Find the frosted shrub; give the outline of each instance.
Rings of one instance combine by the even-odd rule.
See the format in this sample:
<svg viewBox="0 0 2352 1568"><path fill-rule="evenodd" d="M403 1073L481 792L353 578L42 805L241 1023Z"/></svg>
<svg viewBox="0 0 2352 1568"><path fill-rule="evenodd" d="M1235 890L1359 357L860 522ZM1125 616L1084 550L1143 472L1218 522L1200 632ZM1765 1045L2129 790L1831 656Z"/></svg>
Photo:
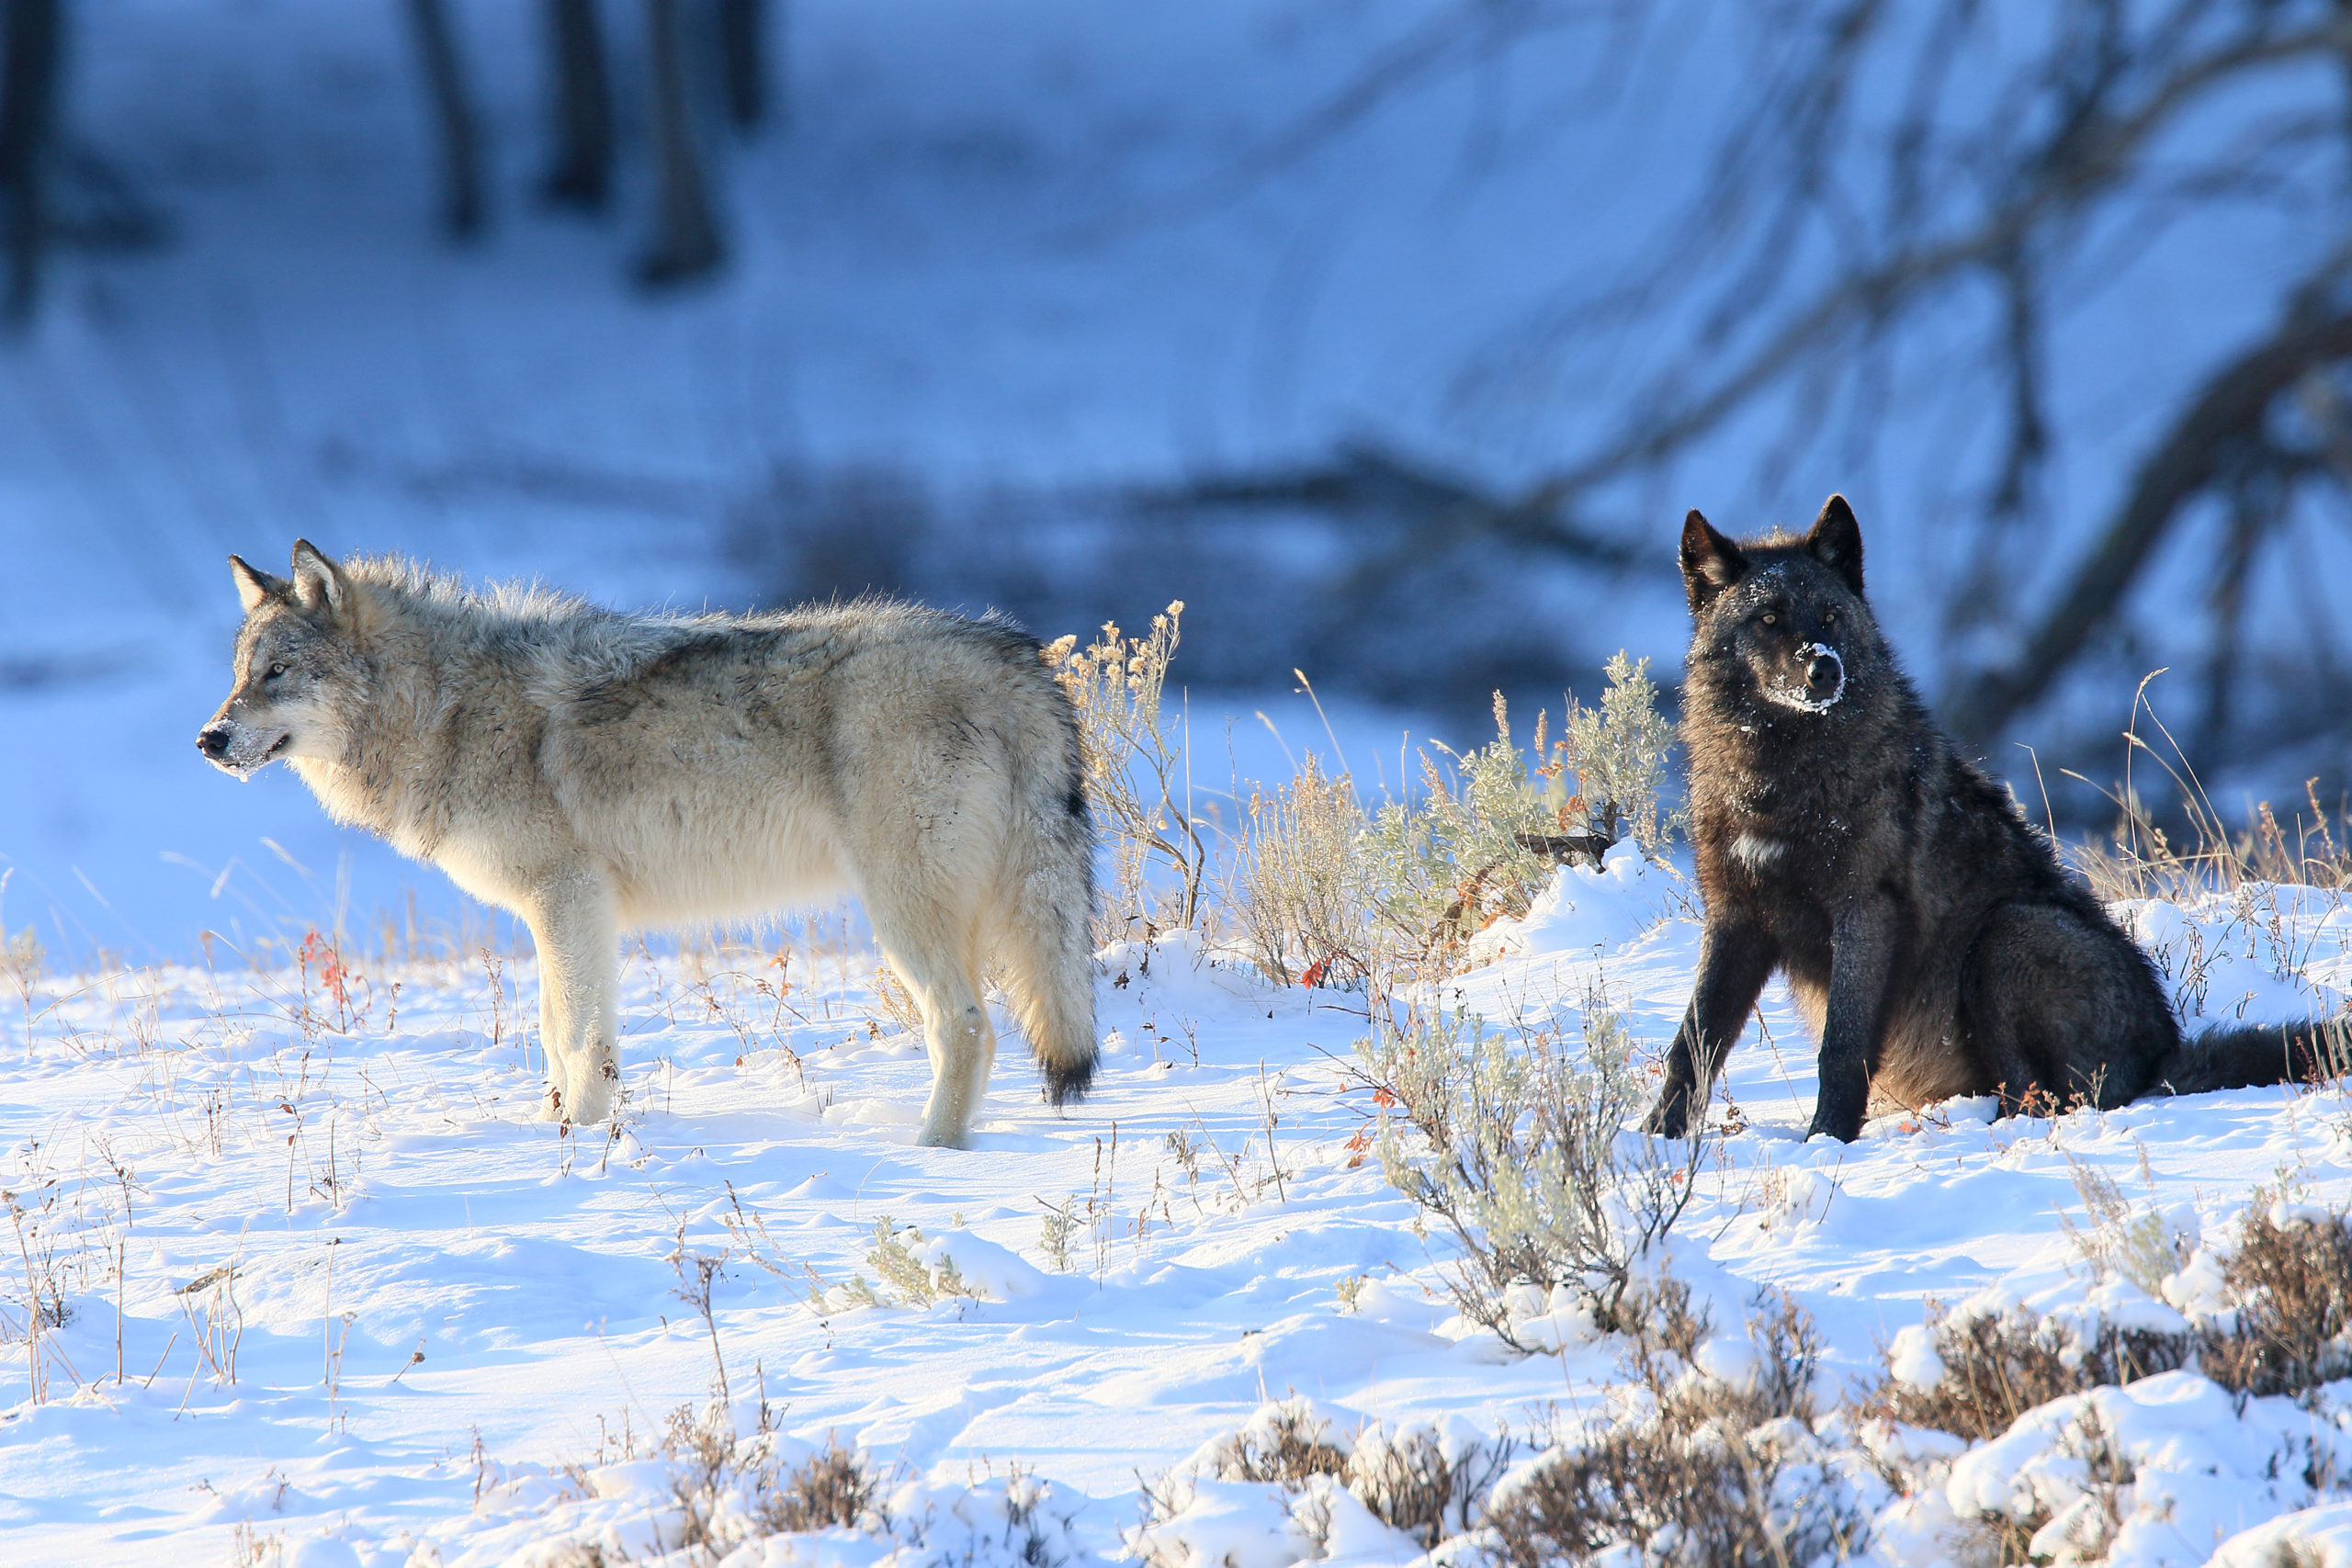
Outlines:
<svg viewBox="0 0 2352 1568"><path fill-rule="evenodd" d="M1577 779L1576 807L1560 812L1559 826L1564 832L1575 826L1577 814L1588 827L1621 826L1653 861L1662 859L1677 829L1685 824L1682 810L1665 811L1658 799L1675 732L1671 724L1657 708L1657 688L1646 671L1647 660L1631 660L1621 649L1603 668L1608 682L1598 708L1582 707L1570 696L1556 761Z"/></svg>
<svg viewBox="0 0 2352 1568"><path fill-rule="evenodd" d="M1598 707L1583 707L1569 694L1561 739L1547 742L1547 716L1539 714L1531 750L1521 750L1500 693L1495 698L1496 739L1473 752L1422 752L1419 796L1383 806L1362 838L1355 886L1360 898L1408 962L1448 961L1468 937L1497 918L1522 916L1559 863L1591 863L1628 832L1653 860L1663 856L1680 818L1659 803L1674 731L1657 707L1657 689L1642 662L1619 652L1605 666L1609 682Z"/></svg>
<svg viewBox="0 0 2352 1568"><path fill-rule="evenodd" d="M1528 759L1511 736L1506 705L1498 693L1494 706L1497 738L1467 754L1438 748L1450 767L1421 752L1422 789L1418 802L1391 801L1379 810L1364 838L1361 886L1364 897L1410 960L1444 960L1489 919L1523 913L1551 874L1551 864L1518 840L1552 820L1555 809L1547 803L1559 779L1530 774Z"/></svg>
<svg viewBox="0 0 2352 1568"><path fill-rule="evenodd" d="M1190 929L1199 913L1208 858L1205 843L1189 810L1183 728L1162 709L1166 678L1181 640L1182 600L1154 618L1146 637L1126 638L1115 624L1105 623L1094 643L1080 649L1075 636L1066 636L1045 649L1045 660L1070 698L1078 716L1090 803L1111 841L1114 887L1105 911L1116 936L1133 921ZM1174 882L1162 908L1155 910L1150 902L1150 875L1155 864Z"/></svg>
<svg viewBox="0 0 2352 1568"><path fill-rule="evenodd" d="M964 1280L953 1258L941 1258L935 1265L916 1253L925 1239L917 1226L897 1227L887 1213L876 1220L873 1234L875 1245L865 1255L886 1286L896 1292L905 1305L926 1309L944 1298L978 1299L977 1291ZM854 1296L865 1281L854 1278L852 1292Z"/></svg>
<svg viewBox="0 0 2352 1568"><path fill-rule="evenodd" d="M1514 1321L1552 1310L1562 1290L1603 1329L1617 1329L1636 1262L1673 1225L1688 1201L1703 1140L1690 1139L1681 1160L1667 1163L1658 1142L1623 1129L1641 1092L1627 1067L1630 1041L1618 1016L1594 1002L1586 1009L1583 1060L1574 1060L1555 1034L1512 1043L1465 1015L1424 1014L1359 1042L1360 1068L1384 1109L1377 1147L1388 1179L1454 1235L1462 1255L1450 1284L1463 1314L1523 1350L1542 1348L1519 1337Z"/></svg>
<svg viewBox="0 0 2352 1568"><path fill-rule="evenodd" d="M1271 792L1253 786L1247 807L1246 834L1233 856L1225 900L1261 973L1276 983L1342 984L1363 979L1372 950L1371 921L1353 867L1355 847L1366 825L1349 776L1326 777L1312 751L1290 784Z"/></svg>

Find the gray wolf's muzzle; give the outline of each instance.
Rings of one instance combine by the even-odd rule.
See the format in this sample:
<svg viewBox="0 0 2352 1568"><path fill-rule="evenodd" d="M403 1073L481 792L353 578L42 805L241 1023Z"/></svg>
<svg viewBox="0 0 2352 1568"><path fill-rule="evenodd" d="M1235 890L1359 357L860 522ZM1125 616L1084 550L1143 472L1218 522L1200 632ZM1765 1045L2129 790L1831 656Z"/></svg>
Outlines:
<svg viewBox="0 0 2352 1568"><path fill-rule="evenodd" d="M265 745L254 730L228 720L216 720L199 732L196 745L202 755L219 768L240 778L247 777L287 751L292 740L291 730L281 732Z"/></svg>

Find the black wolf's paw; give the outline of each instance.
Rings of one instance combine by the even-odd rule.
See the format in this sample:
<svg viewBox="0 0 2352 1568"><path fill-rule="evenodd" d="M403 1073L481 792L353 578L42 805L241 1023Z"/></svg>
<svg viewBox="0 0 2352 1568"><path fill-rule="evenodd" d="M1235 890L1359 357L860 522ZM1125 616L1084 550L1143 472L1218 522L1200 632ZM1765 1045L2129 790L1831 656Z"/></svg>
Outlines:
<svg viewBox="0 0 2352 1568"><path fill-rule="evenodd" d="M1662 1096L1642 1122L1642 1131L1648 1135L1674 1138L1685 1137L1688 1126L1688 1096L1670 1089Z"/></svg>
<svg viewBox="0 0 2352 1568"><path fill-rule="evenodd" d="M1818 1109L1807 1133L1808 1141L1812 1136L1826 1134L1843 1143L1852 1143L1860 1138L1861 1128L1860 1113L1842 1114Z"/></svg>

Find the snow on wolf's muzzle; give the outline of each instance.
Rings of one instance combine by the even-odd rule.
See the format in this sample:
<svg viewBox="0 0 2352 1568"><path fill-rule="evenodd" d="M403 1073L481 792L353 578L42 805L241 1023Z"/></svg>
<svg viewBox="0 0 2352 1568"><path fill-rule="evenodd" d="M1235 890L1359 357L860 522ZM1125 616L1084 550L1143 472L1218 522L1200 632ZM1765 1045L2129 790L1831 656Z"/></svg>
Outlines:
<svg viewBox="0 0 2352 1568"><path fill-rule="evenodd" d="M1796 650L1797 656L1804 660L1803 686L1793 689L1773 682L1766 684L1767 694L1778 704L1802 711L1818 713L1834 706L1842 695L1845 679L1842 658L1836 649L1817 641L1805 644Z"/></svg>

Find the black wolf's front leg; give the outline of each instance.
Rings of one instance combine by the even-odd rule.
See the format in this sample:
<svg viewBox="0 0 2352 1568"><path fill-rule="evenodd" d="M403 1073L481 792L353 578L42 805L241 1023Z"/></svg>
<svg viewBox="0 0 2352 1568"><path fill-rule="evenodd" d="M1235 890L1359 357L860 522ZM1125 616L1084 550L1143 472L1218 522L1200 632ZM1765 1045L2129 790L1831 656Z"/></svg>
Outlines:
<svg viewBox="0 0 2352 1568"><path fill-rule="evenodd" d="M1871 1067L1878 1054L1902 932L1898 911L1892 900L1881 897L1857 903L1838 916L1834 925L1831 977L1818 1062L1819 1089L1815 1113L1807 1135L1826 1133L1849 1143L1859 1137L1867 1105Z"/></svg>
<svg viewBox="0 0 2352 1568"><path fill-rule="evenodd" d="M1694 1106L1703 1107L1706 1091L1746 1022L1778 958L1777 947L1761 929L1748 925L1710 921L1703 931L1701 960L1693 997L1668 1054L1665 1089L1643 1124L1646 1132L1677 1138L1686 1134Z"/></svg>

